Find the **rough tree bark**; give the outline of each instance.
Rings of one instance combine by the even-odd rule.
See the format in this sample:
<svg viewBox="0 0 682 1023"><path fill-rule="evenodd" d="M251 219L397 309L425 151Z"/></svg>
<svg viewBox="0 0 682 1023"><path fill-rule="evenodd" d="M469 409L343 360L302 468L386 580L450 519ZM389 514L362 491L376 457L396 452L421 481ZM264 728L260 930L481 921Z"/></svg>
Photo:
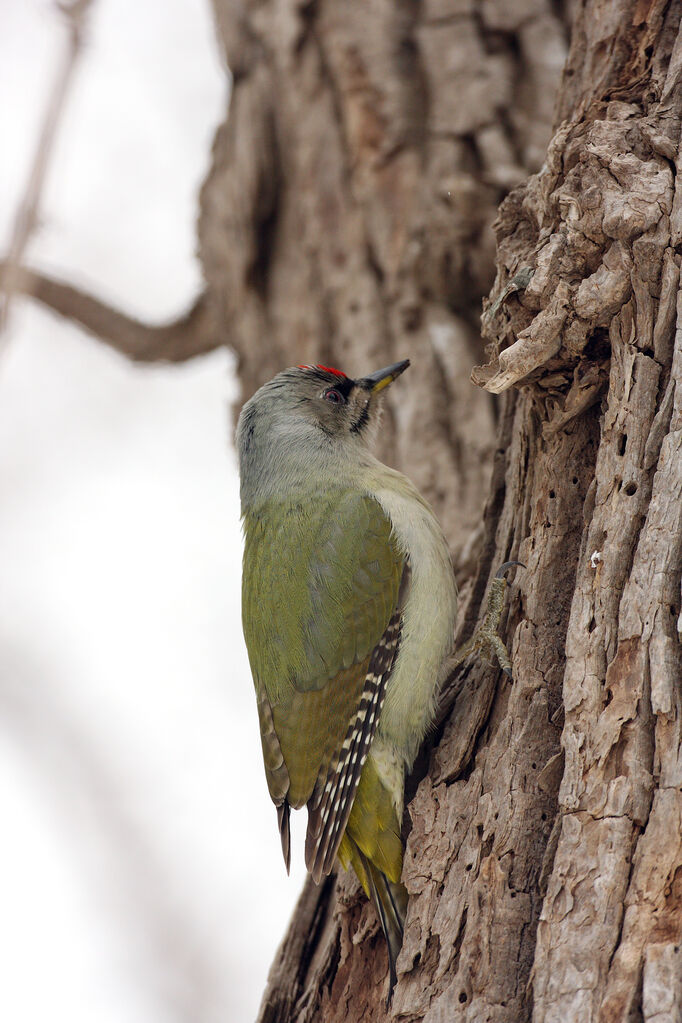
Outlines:
<svg viewBox="0 0 682 1023"><path fill-rule="evenodd" d="M58 285L52 302L136 358L185 358L222 340L236 350L244 394L291 362L322 361L358 373L409 354L410 379L390 392L381 455L411 475L445 523L462 592L458 640L471 634L494 568L511 557L526 563L510 590L502 630L513 654L514 682L478 662L448 681L446 715L412 782L404 879L412 897L390 1017L406 1021L671 1021L682 1018L682 823L680 587L682 568L682 306L678 302L682 202L676 181L682 111L680 0L581 0L576 5L549 149L554 96L569 34L567 8L547 0L376 0L362 5L333 0L214 0L218 29L235 82L229 117L217 133L211 170L202 191L198 233L207 291L184 323L154 330L94 308ZM271 973L260 1014L262 1023L383 1019L387 962L375 917L352 878L343 875L318 888L308 883ZM493 286L481 320L489 354L469 385L469 369L482 358L479 317L482 298ZM50 304L49 283L37 277L37 296Z"/></svg>

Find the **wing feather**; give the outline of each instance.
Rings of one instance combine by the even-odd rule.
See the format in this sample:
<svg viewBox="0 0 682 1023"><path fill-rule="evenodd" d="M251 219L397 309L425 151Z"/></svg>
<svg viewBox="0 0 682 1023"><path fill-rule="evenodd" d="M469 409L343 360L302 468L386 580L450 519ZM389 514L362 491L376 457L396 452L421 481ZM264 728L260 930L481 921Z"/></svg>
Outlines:
<svg viewBox="0 0 682 1023"><path fill-rule="evenodd" d="M377 501L368 495L331 489L300 504L272 510L266 519L255 515L245 517L243 608L244 631L257 693L265 768L270 794L277 807L285 862L289 857L289 808L308 804L309 818L306 860L316 877L329 872L342 836L365 759L379 720L388 678L400 639L400 611L406 573L404 553L399 549L389 518Z"/></svg>
<svg viewBox="0 0 682 1023"><path fill-rule="evenodd" d="M318 781L319 794L315 792L308 803L309 817L305 849L306 865L316 882L331 870L346 826L362 771L380 716L385 696L386 684L399 648L402 620L402 607L397 607L384 634L372 653L359 705L342 744L332 760L323 778Z"/></svg>

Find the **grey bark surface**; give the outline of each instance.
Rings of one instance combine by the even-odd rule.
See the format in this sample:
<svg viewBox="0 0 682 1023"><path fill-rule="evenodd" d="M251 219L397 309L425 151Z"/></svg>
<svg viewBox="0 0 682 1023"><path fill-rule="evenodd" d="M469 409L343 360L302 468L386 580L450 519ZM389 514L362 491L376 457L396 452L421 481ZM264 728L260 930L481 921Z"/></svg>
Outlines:
<svg viewBox="0 0 682 1023"><path fill-rule="evenodd" d="M215 141L214 168L203 189L199 244L210 288L220 299L246 394L287 363L320 361L358 373L409 354L413 364L405 386L390 393L380 455L408 473L437 510L446 529L462 591L460 636L465 639L478 615L490 570L514 555L535 521L519 478L509 479L508 449L529 462L540 487L549 472L559 489L566 466L541 449L526 406L506 398L495 407L486 391L470 387L469 370L480 359L480 303L494 281L494 220L500 199L540 167L550 135L553 106L568 35L563 8L547 4L397 4L387 1L368 5L272 4L217 7L228 63L236 73L231 115ZM581 534L580 505L591 478L581 461L582 446L564 436L557 443L580 477L543 548L547 561L530 567L538 593L525 612L533 674L496 695L498 673L477 665L457 681L458 701L409 811L410 834L404 876L412 897L392 1014L409 1019L438 1018L493 1003L509 1019L522 1018L541 902L537 880L556 809L556 785L539 796L529 779L559 750L559 726L546 724L560 705L561 651ZM384 1019L387 957L376 919L353 878L341 875L326 900L309 884L272 972L259 1017L264 1021ZM317 936L292 978L292 952L308 925L314 904ZM488 756L460 783L492 707ZM542 595L561 598L563 613L545 622ZM496 812L508 847L492 853ZM587 443L596 446L597 416L586 426ZM513 860L513 891L505 897L503 879ZM515 624L522 617L518 590L509 613Z"/></svg>
<svg viewBox="0 0 682 1023"><path fill-rule="evenodd" d="M682 560L682 307L679 290L682 201L676 179L682 118L682 4L660 0L583 0L572 6L540 0L381 0L361 5L332 0L214 0L217 28L234 81L229 117L219 129L200 202L199 247L207 287L191 314L177 324L148 328L38 275L21 285L136 359L185 358L223 342L236 351L244 398L285 365L307 361L338 365L353 375L409 355L413 368L389 396L379 455L411 476L444 522L461 590L457 640L467 639L481 614L491 575L508 558L526 563L511 579L501 629L513 658L514 680L479 662L444 676L445 712L410 784L404 878L411 899L393 1003L385 1009L387 959L376 918L352 877L341 874L318 889L309 881L271 971L259 1018L264 1023L328 1023L355 1020L631 1023L682 1020L682 721L680 619Z"/></svg>
<svg viewBox="0 0 682 1023"><path fill-rule="evenodd" d="M472 280L474 303L485 288L485 251L457 201L446 212L437 204L439 169L480 129L508 139L496 118L510 79L496 92L486 70L510 57L475 45L485 33L487 4L403 23L416 41L408 96L403 74L391 89L391 63L367 59L375 40L368 28L359 40L350 20L315 21L316 38L337 91L322 133L341 120L348 134L335 151L350 190L344 225L359 202L384 314L368 327L392 358L407 350L426 377L412 381L409 409L394 407L395 446L387 454L414 476L444 520L455 549L469 542L479 555L478 573L463 602L462 638L470 629L491 571L508 557L526 562L510 592L504 630L514 655L514 683L477 664L460 680L456 702L408 811L410 829L404 875L411 899L396 991L389 1014L383 1006L385 959L373 917L351 880L343 876L296 998L282 996L283 960L274 963L261 1020L333 1020L352 1019L550 1021L680 1019L679 978L680 907L679 642L682 482L679 339L677 331L679 196L674 189L680 125L678 5L594 2L577 7L554 133L542 170L511 191L497 218L497 276L482 321L490 360L474 376L485 391L502 394L486 515L480 518L480 489L467 489L467 466L440 460L442 412L424 396L435 377L463 360L454 343L466 324L469 352L475 350L475 310L461 302ZM353 322L343 311L343 288L310 358L354 356L356 337L338 338ZM465 434L458 390L452 392L447 454L482 455ZM389 169L363 150L369 107L374 146L388 138ZM473 91L463 96L447 73L460 65ZM467 188L490 187L490 177L471 165ZM410 135L405 110L418 110L426 130ZM392 245L397 194L403 238ZM534 6L536 32L553 15ZM528 23L514 4L498 14ZM419 149L419 184L412 179L414 148ZM479 200L471 205L481 226L487 222ZM430 226L416 240L411 228L420 220ZM345 233L333 222L329 246ZM396 53L385 24L379 36ZM450 248L449 274L438 273ZM502 124L515 124L512 103ZM314 247L319 266L331 259ZM297 932L296 917L281 955Z"/></svg>
<svg viewBox="0 0 682 1023"><path fill-rule="evenodd" d="M215 138L213 167L202 191L199 237L203 268L238 358L245 397L286 364L308 362L339 365L352 375L407 355L412 359L410 387L390 399L381 455L408 471L441 516L463 577L475 566L476 538L488 485L496 418L490 396L469 386L468 370L480 355L479 307L494 278L494 239L491 227L500 198L540 166L548 138L556 85L565 54L565 28L555 8L544 0L516 5L513 14L503 2L482 4L378 0L370 4L275 2L254 4L216 1L217 22L234 82L230 116Z"/></svg>

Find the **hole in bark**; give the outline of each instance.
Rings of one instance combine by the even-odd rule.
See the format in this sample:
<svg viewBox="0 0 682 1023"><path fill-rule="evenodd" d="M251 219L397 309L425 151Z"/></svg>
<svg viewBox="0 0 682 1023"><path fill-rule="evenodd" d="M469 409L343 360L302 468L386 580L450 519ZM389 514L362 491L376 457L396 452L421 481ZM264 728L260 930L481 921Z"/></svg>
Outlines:
<svg viewBox="0 0 682 1023"><path fill-rule="evenodd" d="M438 935L430 935L427 941L424 956L419 958L423 968L427 975L434 972L437 965L440 959L440 940Z"/></svg>
<svg viewBox="0 0 682 1023"><path fill-rule="evenodd" d="M466 992L462 991L459 995L459 1002L462 1004L466 1003L468 999Z"/></svg>
<svg viewBox="0 0 682 1023"><path fill-rule="evenodd" d="M588 340L584 350L584 354L587 360L598 362L606 359L610 356L611 348L608 331L604 329L596 329Z"/></svg>
<svg viewBox="0 0 682 1023"><path fill-rule="evenodd" d="M637 491L637 483L631 482L624 487L624 491L627 496L633 496Z"/></svg>
<svg viewBox="0 0 682 1023"><path fill-rule="evenodd" d="M627 442L627 434L623 433L619 439L618 450L618 454L622 457L625 453Z"/></svg>
<svg viewBox="0 0 682 1023"><path fill-rule="evenodd" d="M535 770L537 766L535 762L534 762L532 764L531 762L531 767L534 771Z"/></svg>
<svg viewBox="0 0 682 1023"><path fill-rule="evenodd" d="M546 821L547 819L547 814L544 812L542 812L541 815L541 819L542 821Z"/></svg>
<svg viewBox="0 0 682 1023"><path fill-rule="evenodd" d="M606 696L604 705L605 707L609 705L613 698L613 693L611 689L609 688L606 693Z"/></svg>
<svg viewBox="0 0 682 1023"><path fill-rule="evenodd" d="M588 629L588 633L592 633L596 627L596 622L594 618L595 617L592 617L589 624Z"/></svg>
<svg viewBox="0 0 682 1023"><path fill-rule="evenodd" d="M516 893L515 891L511 891L510 894L510 898L513 899L516 897Z"/></svg>
<svg viewBox="0 0 682 1023"><path fill-rule="evenodd" d="M573 476L572 481L573 485L577 485L578 483L578 478L577 476Z"/></svg>
<svg viewBox="0 0 682 1023"><path fill-rule="evenodd" d="M467 872L471 870L473 866L473 864L467 864L465 868L465 869Z"/></svg>
<svg viewBox="0 0 682 1023"><path fill-rule="evenodd" d="M554 499L555 497L555 492L552 488L549 492L549 497L550 499Z"/></svg>

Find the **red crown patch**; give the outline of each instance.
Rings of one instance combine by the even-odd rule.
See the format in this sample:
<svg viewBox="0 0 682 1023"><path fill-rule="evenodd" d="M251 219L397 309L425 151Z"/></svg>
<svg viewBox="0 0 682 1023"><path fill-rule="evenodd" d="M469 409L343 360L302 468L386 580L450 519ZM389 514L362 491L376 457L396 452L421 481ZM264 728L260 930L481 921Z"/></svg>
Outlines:
<svg viewBox="0 0 682 1023"><path fill-rule="evenodd" d="M347 374L335 368L325 366L320 364L310 365L299 364L297 368L310 369L316 369L321 371L330 373L340 378L347 378Z"/></svg>

